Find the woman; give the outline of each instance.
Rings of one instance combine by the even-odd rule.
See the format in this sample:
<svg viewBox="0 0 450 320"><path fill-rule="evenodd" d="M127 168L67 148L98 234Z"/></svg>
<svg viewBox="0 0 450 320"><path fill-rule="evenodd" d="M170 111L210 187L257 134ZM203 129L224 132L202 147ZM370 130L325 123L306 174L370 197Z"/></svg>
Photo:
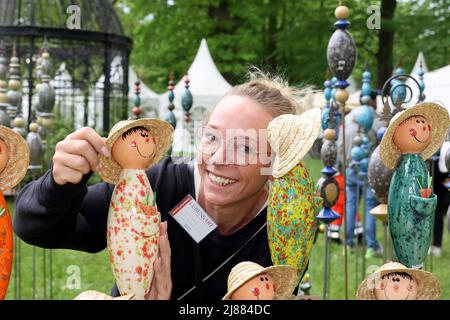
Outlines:
<svg viewBox="0 0 450 320"><path fill-rule="evenodd" d="M300 100L304 92L290 87L280 79L257 74L248 82L233 88L222 98L214 109L204 130L199 144L196 160L192 166L184 161L168 157L146 171L152 188L157 193L157 204L162 217L160 244L160 256L155 262L155 275L150 296L154 299L221 299L227 290L227 277L233 266L243 261L251 261L267 267L272 264L268 245L266 224L266 209L269 190L270 148L263 133L272 119L280 114L297 113L302 107ZM52 167L43 177L26 185L18 196L14 221L14 231L27 243L47 248L66 248L96 253L106 248L106 221L113 185L100 183L88 188L86 182L93 171L98 170L99 154L110 155L104 141L92 128L83 128L71 134L57 144ZM194 197L202 207L219 226L197 245L189 235L168 213L188 194ZM115 287L112 295L119 295Z"/></svg>

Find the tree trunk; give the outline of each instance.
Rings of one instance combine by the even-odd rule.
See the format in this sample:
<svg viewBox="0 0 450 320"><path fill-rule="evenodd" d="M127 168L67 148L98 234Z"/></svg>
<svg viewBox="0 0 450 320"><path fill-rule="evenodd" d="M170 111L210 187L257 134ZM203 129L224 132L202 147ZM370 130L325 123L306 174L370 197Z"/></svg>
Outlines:
<svg viewBox="0 0 450 320"><path fill-rule="evenodd" d="M267 15L268 22L266 37L266 44L265 53L266 59L265 63L270 69L275 70L277 65L276 49L277 49L276 37L277 31L278 12L279 0L270 0L268 4L267 11L268 17Z"/></svg>
<svg viewBox="0 0 450 320"><path fill-rule="evenodd" d="M385 81L392 75L393 67L393 55L394 35L395 31L392 22L396 8L397 0L381 0L381 29L379 33L379 37L377 57L378 68L377 71L377 87L381 89Z"/></svg>

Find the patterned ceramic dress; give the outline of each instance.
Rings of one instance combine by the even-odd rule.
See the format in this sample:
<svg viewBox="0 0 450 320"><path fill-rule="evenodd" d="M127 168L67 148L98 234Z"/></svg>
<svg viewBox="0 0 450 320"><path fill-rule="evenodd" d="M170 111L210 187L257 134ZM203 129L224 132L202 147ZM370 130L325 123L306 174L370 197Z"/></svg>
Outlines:
<svg viewBox="0 0 450 320"><path fill-rule="evenodd" d="M420 154L404 154L400 159L399 164L392 178L388 198L388 212L389 226L393 242L396 255L400 263L410 268L420 268L423 264L432 240L432 235L434 224L434 218L437 201L437 196L433 193L430 198L425 198L421 197L418 179L420 180L428 176L428 170Z"/></svg>
<svg viewBox="0 0 450 320"><path fill-rule="evenodd" d="M0 190L0 300L3 300L5 298L9 282L12 265L13 255L13 235L11 219L9 212L8 207L2 192Z"/></svg>
<svg viewBox="0 0 450 320"><path fill-rule="evenodd" d="M156 205L153 205L153 193L145 171L140 169L124 169L121 173L119 182L114 189L110 204L107 226L107 242L110 260L117 285L121 295L134 294L136 300L147 299L153 277L153 264L158 254L159 246L158 241L159 237L160 217Z"/></svg>
<svg viewBox="0 0 450 320"><path fill-rule="evenodd" d="M322 198L314 196L314 191L313 184L306 169L301 161L298 164L282 177L273 179L269 201L267 221L268 223L268 238L273 265L289 265L296 268L299 279L302 277L308 262L316 230L317 224L315 217L322 203Z"/></svg>

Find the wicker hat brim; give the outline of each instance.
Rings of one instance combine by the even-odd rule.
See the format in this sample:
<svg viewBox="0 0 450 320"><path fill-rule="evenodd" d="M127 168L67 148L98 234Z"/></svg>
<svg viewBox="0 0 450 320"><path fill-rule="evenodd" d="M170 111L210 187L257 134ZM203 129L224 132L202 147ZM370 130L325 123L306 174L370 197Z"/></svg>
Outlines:
<svg viewBox="0 0 450 320"><path fill-rule="evenodd" d="M294 290L298 283L298 279L297 274L295 268L285 265L279 265L277 266L271 266L248 274L240 279L239 283L229 290L223 298L223 300L230 300L230 299L234 292L238 289L249 280L258 275L266 273L270 275L274 278L275 283L278 285L276 299L279 300L285 300L289 298Z"/></svg>
<svg viewBox="0 0 450 320"><path fill-rule="evenodd" d="M396 129L403 121L412 116L417 115L425 117L431 123L432 129L431 139L430 143L421 154L422 158L425 160L431 157L440 147L443 143L450 124L449 114L447 109L435 103L425 102L416 105L401 112L397 113L391 121L384 135L380 144L380 154L382 163L391 170L394 170L401 155L400 150L395 145L393 141L393 137Z"/></svg>
<svg viewBox="0 0 450 320"><path fill-rule="evenodd" d="M146 128L151 131L153 136L155 139L155 154L153 159L149 165L149 167L159 162L162 157L166 154L173 141L173 127L167 122L159 119L149 118L143 118L141 119L120 121L112 128L106 141L106 144L110 152L114 143L123 133L132 128L141 126ZM112 156L106 157L102 155L100 157L99 174L104 181L113 184L118 184L120 173L122 169L120 165L114 160Z"/></svg>
<svg viewBox="0 0 450 320"><path fill-rule="evenodd" d="M7 190L17 185L25 177L29 164L30 153L28 145L21 135L11 129L4 126L0 126L0 138L4 141L8 148L9 152L9 157L6 168L0 173L0 190Z"/></svg>
<svg viewBox="0 0 450 320"><path fill-rule="evenodd" d="M399 268L393 268L387 270L377 271L366 278L360 285L357 290L356 297L357 300L376 300L374 290L376 283L376 279L380 279L384 275L389 273L400 272L404 272L409 274L415 278L418 285L417 300L435 300L439 298L440 294L440 286L439 281L432 273L422 270L417 269Z"/></svg>
<svg viewBox="0 0 450 320"><path fill-rule="evenodd" d="M278 178L283 176L295 167L298 163L307 153L313 145L319 134L321 125L321 113L320 108L315 108L305 112L300 115L285 114L277 117L270 122L268 127L269 133L269 142L276 155L272 170L272 176ZM279 135L283 128L288 125L290 126L289 134L295 135L288 141L281 141L287 138ZM289 143L289 147L278 153L275 151L284 143ZM287 128L284 128L286 134Z"/></svg>

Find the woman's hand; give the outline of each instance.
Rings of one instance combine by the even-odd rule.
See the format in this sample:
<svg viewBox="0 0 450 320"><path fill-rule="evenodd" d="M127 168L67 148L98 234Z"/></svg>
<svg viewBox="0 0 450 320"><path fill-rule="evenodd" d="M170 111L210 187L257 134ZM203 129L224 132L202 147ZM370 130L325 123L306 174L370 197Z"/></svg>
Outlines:
<svg viewBox="0 0 450 320"><path fill-rule="evenodd" d="M91 171L96 171L99 164L99 153L109 157L109 151L106 146L105 139L98 135L94 129L88 127L84 127L70 134L62 141L56 144L55 151L53 158L53 168L52 172L55 182L60 185L68 183L76 184L80 182L83 176Z"/></svg>
<svg viewBox="0 0 450 320"><path fill-rule="evenodd" d="M154 261L154 275L149 295L149 300L169 300L171 296L172 287L171 272L171 251L167 231L167 222L162 222L160 226L159 246L159 254L158 258Z"/></svg>

